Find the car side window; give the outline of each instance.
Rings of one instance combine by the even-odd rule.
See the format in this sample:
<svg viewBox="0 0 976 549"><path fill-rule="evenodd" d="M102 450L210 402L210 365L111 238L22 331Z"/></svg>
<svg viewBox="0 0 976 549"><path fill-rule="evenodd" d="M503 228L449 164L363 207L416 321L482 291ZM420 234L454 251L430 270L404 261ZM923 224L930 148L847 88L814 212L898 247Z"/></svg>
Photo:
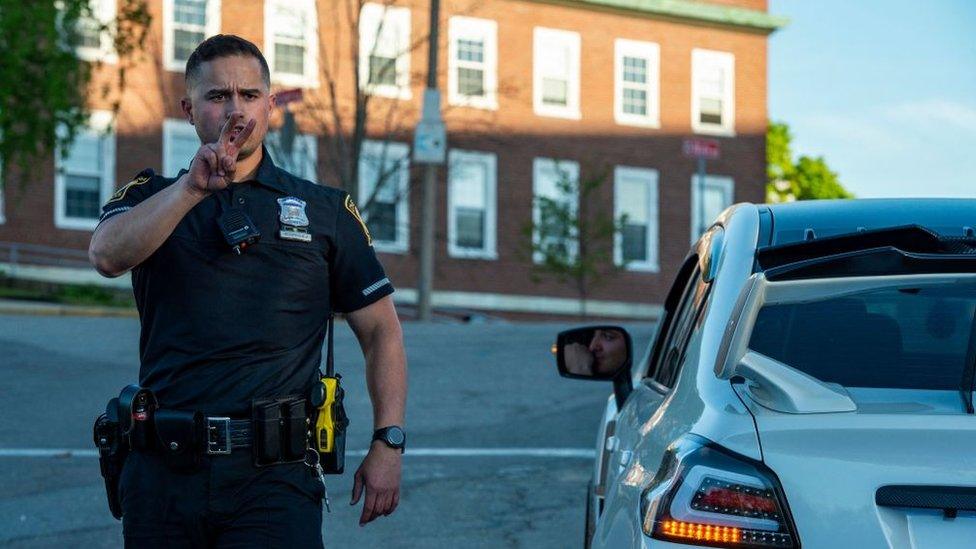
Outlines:
<svg viewBox="0 0 976 549"><path fill-rule="evenodd" d="M671 388L675 381L689 338L707 295L708 285L703 282L700 271L696 268L686 286L667 338L664 342L659 364L653 378L664 387Z"/></svg>

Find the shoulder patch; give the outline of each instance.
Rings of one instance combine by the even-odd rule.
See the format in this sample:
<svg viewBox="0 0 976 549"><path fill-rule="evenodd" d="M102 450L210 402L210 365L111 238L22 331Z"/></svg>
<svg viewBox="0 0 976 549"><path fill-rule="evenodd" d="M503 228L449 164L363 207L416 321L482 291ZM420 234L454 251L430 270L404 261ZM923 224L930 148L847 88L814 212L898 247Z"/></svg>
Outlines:
<svg viewBox="0 0 976 549"><path fill-rule="evenodd" d="M357 221L360 225L366 237L369 247L373 244L371 236L367 227L360 214L356 204L352 201L351 196L347 194L344 203L346 209Z"/></svg>
<svg viewBox="0 0 976 549"><path fill-rule="evenodd" d="M125 197L126 194L130 188L141 185L151 180L155 175L154 171L150 168L148 168L137 174L136 178L117 190L106 203L107 204L120 200Z"/></svg>

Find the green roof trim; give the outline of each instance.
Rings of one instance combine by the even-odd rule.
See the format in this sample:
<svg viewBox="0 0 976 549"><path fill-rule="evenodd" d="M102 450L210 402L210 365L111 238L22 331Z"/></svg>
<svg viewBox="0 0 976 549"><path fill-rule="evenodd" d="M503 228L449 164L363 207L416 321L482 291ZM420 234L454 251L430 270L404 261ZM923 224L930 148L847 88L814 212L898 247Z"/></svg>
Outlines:
<svg viewBox="0 0 976 549"><path fill-rule="evenodd" d="M647 14L689 20L705 23L743 27L769 32L773 32L789 23L789 18L772 15L764 11L738 7L726 6L686 0L576 0L575 3L641 12Z"/></svg>

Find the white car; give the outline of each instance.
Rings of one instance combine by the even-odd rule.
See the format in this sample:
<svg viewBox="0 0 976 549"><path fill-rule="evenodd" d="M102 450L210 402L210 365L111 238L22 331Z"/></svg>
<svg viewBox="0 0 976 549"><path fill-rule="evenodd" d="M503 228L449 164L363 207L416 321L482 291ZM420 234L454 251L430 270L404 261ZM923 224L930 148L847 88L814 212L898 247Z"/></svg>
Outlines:
<svg viewBox="0 0 976 549"><path fill-rule="evenodd" d="M973 384L976 360L976 199L823 201L773 205L740 204L727 209L697 243L673 282L655 338L637 360L627 331L615 326L590 326L559 333L556 346L558 369L564 377L614 382L597 441L597 456L587 499L585 546L597 548L645 548L702 546L765 548L976 548L976 418L973 414Z"/></svg>

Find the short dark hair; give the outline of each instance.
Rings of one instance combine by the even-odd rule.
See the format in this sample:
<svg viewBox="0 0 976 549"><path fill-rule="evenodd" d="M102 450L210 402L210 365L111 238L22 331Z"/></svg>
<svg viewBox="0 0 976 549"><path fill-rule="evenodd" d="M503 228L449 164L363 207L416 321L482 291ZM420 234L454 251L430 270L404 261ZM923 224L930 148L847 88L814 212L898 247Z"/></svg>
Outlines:
<svg viewBox="0 0 976 549"><path fill-rule="evenodd" d="M235 35L225 34L217 34L205 40L199 44L187 60L185 71L185 81L189 89L189 82L198 77L201 63L218 58L237 55L255 57L261 65L262 76L265 83L270 89L270 72L268 63L258 47L250 41Z"/></svg>

